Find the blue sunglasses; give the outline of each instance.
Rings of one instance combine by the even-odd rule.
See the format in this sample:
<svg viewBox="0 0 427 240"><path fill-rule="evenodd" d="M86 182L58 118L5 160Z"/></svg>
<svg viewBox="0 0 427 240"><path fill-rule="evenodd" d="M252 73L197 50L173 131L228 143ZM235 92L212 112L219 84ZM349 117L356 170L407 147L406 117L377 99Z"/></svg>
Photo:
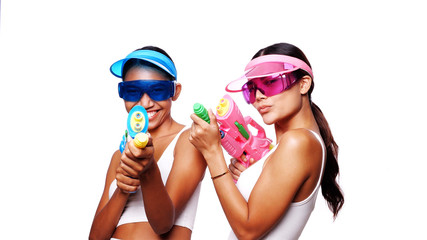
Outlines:
<svg viewBox="0 0 427 240"><path fill-rule="evenodd" d="M147 93L150 98L155 101L161 101L166 100L174 96L175 92L175 81L163 80L136 80L134 81L126 81L118 83L119 96L126 101L135 102L140 100L144 93Z"/></svg>

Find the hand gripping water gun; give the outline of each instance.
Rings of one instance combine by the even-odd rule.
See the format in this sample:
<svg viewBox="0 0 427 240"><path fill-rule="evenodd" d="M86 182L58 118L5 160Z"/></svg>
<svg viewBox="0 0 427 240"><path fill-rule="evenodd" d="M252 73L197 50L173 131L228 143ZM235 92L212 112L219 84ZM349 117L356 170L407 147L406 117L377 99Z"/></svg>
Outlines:
<svg viewBox="0 0 427 240"><path fill-rule="evenodd" d="M121 142L120 147L120 151L122 154L128 141L128 134L132 138L135 146L139 148L144 148L148 142L148 136L149 135L145 134L148 128L148 116L146 111L143 106L135 105L131 110L128 115L127 122L127 128Z"/></svg>
<svg viewBox="0 0 427 240"><path fill-rule="evenodd" d="M221 143L224 149L233 157L239 160L245 167L249 167L249 159L252 158L256 161L260 159L273 148L272 141L266 137L265 130L249 116L243 117L237 106L231 97L227 93L220 101L219 105L217 106L215 114L218 122L221 136ZM210 123L207 111L200 103L196 103L193 107L195 113L201 118ZM258 130L257 135L253 135L248 129L249 124ZM243 154L246 156L247 162L245 162L240 158Z"/></svg>

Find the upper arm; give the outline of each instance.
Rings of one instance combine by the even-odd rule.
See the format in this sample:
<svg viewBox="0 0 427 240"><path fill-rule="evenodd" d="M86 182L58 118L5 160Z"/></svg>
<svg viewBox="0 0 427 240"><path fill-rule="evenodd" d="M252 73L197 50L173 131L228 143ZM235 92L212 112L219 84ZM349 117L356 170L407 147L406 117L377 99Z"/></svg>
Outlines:
<svg viewBox="0 0 427 240"><path fill-rule="evenodd" d="M109 167L106 176L106 178L103 193L97 209L96 213L97 215L108 202L109 200L109 189L111 184L114 180L116 176L116 171L120 162L121 153L118 149L113 155L111 159Z"/></svg>
<svg viewBox="0 0 427 240"><path fill-rule="evenodd" d="M175 146L173 165L166 184L166 188L175 207L177 212L179 213L190 198L200 182L203 178L206 168L206 163L202 155L189 141L189 129L186 129L180 136Z"/></svg>
<svg viewBox="0 0 427 240"><path fill-rule="evenodd" d="M260 177L255 185L248 201L248 206L249 210L248 221L252 227L256 231L260 234L268 231L276 223L289 207L292 202L299 191L311 174L311 164L308 164L312 159L310 148L313 146L313 140L306 132L292 131L285 134L282 139L275 152L269 158L264 167Z"/></svg>

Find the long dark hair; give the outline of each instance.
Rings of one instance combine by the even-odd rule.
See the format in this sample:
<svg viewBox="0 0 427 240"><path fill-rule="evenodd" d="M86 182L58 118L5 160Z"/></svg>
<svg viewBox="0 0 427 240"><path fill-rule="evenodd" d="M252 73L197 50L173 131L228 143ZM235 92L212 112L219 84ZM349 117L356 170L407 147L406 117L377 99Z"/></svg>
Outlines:
<svg viewBox="0 0 427 240"><path fill-rule="evenodd" d="M311 101L311 94L314 88L314 81L312 84L307 94L308 94L312 112L319 127L321 136L325 144L327 151L327 155L326 164L323 177L321 182L322 194L328 204L329 209L331 210L335 219L337 215L344 203L344 197L341 189L336 180L336 179L339 174L339 168L337 160L338 154L338 146L334 139L327 120L318 106ZM260 50L255 54L253 58L263 55L274 54L280 54L294 57L302 60L308 64L311 67L310 63L304 53L297 47L291 44L285 43L278 43ZM303 70L300 69L293 72L294 76L298 79L309 74Z"/></svg>

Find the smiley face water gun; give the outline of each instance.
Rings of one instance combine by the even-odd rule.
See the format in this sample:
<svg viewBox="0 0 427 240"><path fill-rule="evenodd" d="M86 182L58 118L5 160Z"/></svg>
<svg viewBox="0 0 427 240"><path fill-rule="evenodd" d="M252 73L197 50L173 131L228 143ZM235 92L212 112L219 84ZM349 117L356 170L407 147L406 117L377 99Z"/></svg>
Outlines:
<svg viewBox="0 0 427 240"><path fill-rule="evenodd" d="M218 122L221 136L221 143L224 149L233 157L239 160L245 167L250 167L249 159L252 158L256 161L259 160L273 148L272 140L266 137L265 130L249 116L243 117L237 106L231 97L227 93L220 101L219 105L217 106L215 114ZM197 103L193 107L194 112L201 118L208 122L209 118L207 111L201 104ZM256 135L254 135L248 130L248 125L252 126L258 131ZM246 162L241 159L241 155L244 155L248 161Z"/></svg>
<svg viewBox="0 0 427 240"><path fill-rule="evenodd" d="M120 147L120 151L122 154L128 141L132 139L135 146L139 148L144 148L148 142L148 135L146 134L148 127L149 122L148 121L148 115L144 107L137 105L130 110L128 115L127 122L127 128L121 142Z"/></svg>

